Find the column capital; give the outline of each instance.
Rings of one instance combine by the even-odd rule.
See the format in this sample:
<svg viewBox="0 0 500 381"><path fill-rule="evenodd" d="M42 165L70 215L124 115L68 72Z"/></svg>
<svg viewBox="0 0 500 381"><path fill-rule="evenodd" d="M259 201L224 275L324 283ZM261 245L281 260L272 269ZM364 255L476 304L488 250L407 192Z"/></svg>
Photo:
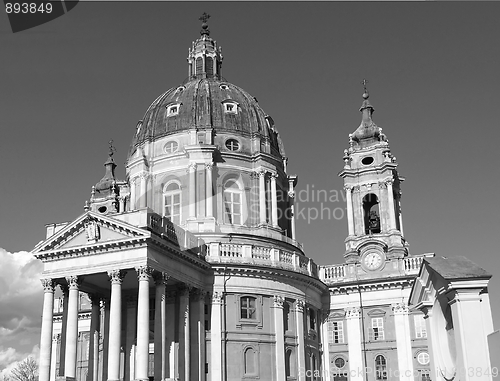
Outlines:
<svg viewBox="0 0 500 381"><path fill-rule="evenodd" d="M352 192L352 191L354 187L354 186L349 184L345 184L343 187L343 188L347 193L347 191Z"/></svg>
<svg viewBox="0 0 500 381"><path fill-rule="evenodd" d="M222 304L223 293L219 291L214 291L212 294L212 304Z"/></svg>
<svg viewBox="0 0 500 381"><path fill-rule="evenodd" d="M267 171L263 169L259 169L261 170L256 171L257 176L262 177L264 177L266 175Z"/></svg>
<svg viewBox="0 0 500 381"><path fill-rule="evenodd" d="M285 299L283 296L278 295L274 295L273 298L273 307L276 308L283 308Z"/></svg>
<svg viewBox="0 0 500 381"><path fill-rule="evenodd" d="M66 277L66 280L68 284L69 288L69 290L78 290L81 283L82 283L83 279L81 276L74 276L76 275L72 276Z"/></svg>
<svg viewBox="0 0 500 381"><path fill-rule="evenodd" d="M378 183L379 189L386 189L387 187L387 183L384 181L379 181Z"/></svg>
<svg viewBox="0 0 500 381"><path fill-rule="evenodd" d="M148 281L150 278L152 274L153 270L151 267L147 266L139 266L135 268L135 269L137 273L139 282L140 281Z"/></svg>
<svg viewBox="0 0 500 381"><path fill-rule="evenodd" d="M153 277L155 284L155 285L159 286L160 285L165 285L169 278L171 277L166 272L154 271L153 273Z"/></svg>
<svg viewBox="0 0 500 381"><path fill-rule="evenodd" d="M194 173L196 171L197 167L197 163L190 163L188 166L187 172L190 173Z"/></svg>
<svg viewBox="0 0 500 381"><path fill-rule="evenodd" d="M384 181L387 187L390 186L392 186L394 182L394 179L392 178L387 178L389 179L385 179Z"/></svg>
<svg viewBox="0 0 500 381"><path fill-rule="evenodd" d="M54 293L55 289L55 284L52 278L44 278L40 280L45 293Z"/></svg>
<svg viewBox="0 0 500 381"><path fill-rule="evenodd" d="M144 172L140 173L138 177L142 180L148 180L150 176L151 175L147 172Z"/></svg>
<svg viewBox="0 0 500 381"><path fill-rule="evenodd" d="M275 181L279 176L277 172L269 172L269 173L271 180L274 180Z"/></svg>
<svg viewBox="0 0 500 381"><path fill-rule="evenodd" d="M192 286L185 284L183 284L178 287L179 296L180 295L181 297L186 296L190 297L189 296L190 293L193 288Z"/></svg>
<svg viewBox="0 0 500 381"><path fill-rule="evenodd" d="M205 290L195 288L191 290L191 297L193 301L199 301L204 300L207 293Z"/></svg>
<svg viewBox="0 0 500 381"><path fill-rule="evenodd" d="M361 189L360 185L354 185L352 189L354 190L352 191L358 193L362 190Z"/></svg>
<svg viewBox="0 0 500 381"><path fill-rule="evenodd" d="M397 303L392 305L392 310L395 315L404 314L408 314L409 310L407 304L403 302L399 303Z"/></svg>
<svg viewBox="0 0 500 381"><path fill-rule="evenodd" d="M350 308L345 308L346 315L346 319L348 319L359 318L361 314L361 310L360 307L348 307Z"/></svg>
<svg viewBox="0 0 500 381"><path fill-rule="evenodd" d="M205 168L207 171L211 171L213 169L214 165L214 163L205 163Z"/></svg>
<svg viewBox="0 0 500 381"><path fill-rule="evenodd" d="M296 193L294 190L290 190L289 192L288 190L288 196L289 198L293 198L294 200Z"/></svg>
<svg viewBox="0 0 500 381"><path fill-rule="evenodd" d="M296 302L296 306L295 307L297 312L299 312L303 313L305 308L305 301L301 300L297 300Z"/></svg>
<svg viewBox="0 0 500 381"><path fill-rule="evenodd" d="M126 271L115 269L116 270L112 270L108 271L108 276L112 284L122 284L122 282L126 274Z"/></svg>

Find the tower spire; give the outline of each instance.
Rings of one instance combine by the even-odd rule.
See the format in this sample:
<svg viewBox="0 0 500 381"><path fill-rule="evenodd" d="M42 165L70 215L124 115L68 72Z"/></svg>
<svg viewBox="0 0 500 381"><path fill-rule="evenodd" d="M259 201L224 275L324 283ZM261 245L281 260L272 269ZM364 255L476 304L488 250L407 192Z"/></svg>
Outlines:
<svg viewBox="0 0 500 381"><path fill-rule="evenodd" d="M204 12L200 18L199 19L201 22L202 20L202 29L200 32L201 35L205 35L209 36L210 34L210 30L209 30L207 22L210 17L210 15L205 12Z"/></svg>

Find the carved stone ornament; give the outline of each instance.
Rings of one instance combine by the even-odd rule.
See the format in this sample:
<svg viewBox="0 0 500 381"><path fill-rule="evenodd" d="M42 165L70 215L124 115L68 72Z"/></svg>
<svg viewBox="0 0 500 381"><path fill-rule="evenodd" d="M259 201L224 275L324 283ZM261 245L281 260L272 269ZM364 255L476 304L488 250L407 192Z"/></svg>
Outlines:
<svg viewBox="0 0 500 381"><path fill-rule="evenodd" d="M207 293L206 291L201 289L196 288L191 291L191 300L195 301L195 302L204 300Z"/></svg>
<svg viewBox="0 0 500 381"><path fill-rule="evenodd" d="M65 278L68 284L70 290L78 290L79 288L79 286L82 282L83 278L79 276L70 276Z"/></svg>
<svg viewBox="0 0 500 381"><path fill-rule="evenodd" d="M359 318L361 313L361 309L358 307L351 307L345 309L346 313L346 317L347 319L354 318Z"/></svg>
<svg viewBox="0 0 500 381"><path fill-rule="evenodd" d="M153 278L156 286L157 285L162 285L166 284L166 283L170 277L167 273L163 272L155 271L153 274Z"/></svg>
<svg viewBox="0 0 500 381"><path fill-rule="evenodd" d="M409 310L407 305L404 303L398 303L392 305L392 309L394 314L408 314Z"/></svg>
<svg viewBox="0 0 500 381"><path fill-rule="evenodd" d="M147 266L140 266L135 268L136 271L138 276L138 280L141 281L148 281L150 278L152 274L153 270L151 267Z"/></svg>
<svg viewBox="0 0 500 381"><path fill-rule="evenodd" d="M122 284L122 282L126 274L126 271L120 270L109 270L108 273L109 278L112 284Z"/></svg>
<svg viewBox="0 0 500 381"><path fill-rule="evenodd" d="M296 192L292 190L288 192L288 197L291 198L295 198L296 193L294 193Z"/></svg>
<svg viewBox="0 0 500 381"><path fill-rule="evenodd" d="M90 242L97 242L100 238L100 229L96 221L94 220L87 220L85 223L85 230L87 237L87 241Z"/></svg>
<svg viewBox="0 0 500 381"><path fill-rule="evenodd" d="M283 308L284 301L285 301L284 297L278 295L274 295L273 298L273 306L279 308Z"/></svg>
<svg viewBox="0 0 500 381"><path fill-rule="evenodd" d="M296 310L299 312L303 313L304 311L305 305L305 301L301 300L297 300L296 303Z"/></svg>
<svg viewBox="0 0 500 381"><path fill-rule="evenodd" d="M216 291L212 293L212 304L220 304L222 303L223 293L218 291Z"/></svg>
<svg viewBox="0 0 500 381"><path fill-rule="evenodd" d="M54 281L52 279L48 278L46 279L40 279L41 282L45 293L54 293L55 287Z"/></svg>

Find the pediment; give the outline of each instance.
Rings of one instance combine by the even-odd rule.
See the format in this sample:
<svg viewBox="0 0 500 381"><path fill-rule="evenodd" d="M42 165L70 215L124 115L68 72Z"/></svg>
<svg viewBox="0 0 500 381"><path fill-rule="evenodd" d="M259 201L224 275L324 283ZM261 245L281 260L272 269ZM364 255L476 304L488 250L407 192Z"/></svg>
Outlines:
<svg viewBox="0 0 500 381"><path fill-rule="evenodd" d="M146 238L150 236L149 232L109 216L103 216L89 211L74 221L69 224L52 236L38 244L31 252L35 255L53 251L62 251L79 247L88 247L99 244L112 242L123 243L129 240L133 240L141 237Z"/></svg>

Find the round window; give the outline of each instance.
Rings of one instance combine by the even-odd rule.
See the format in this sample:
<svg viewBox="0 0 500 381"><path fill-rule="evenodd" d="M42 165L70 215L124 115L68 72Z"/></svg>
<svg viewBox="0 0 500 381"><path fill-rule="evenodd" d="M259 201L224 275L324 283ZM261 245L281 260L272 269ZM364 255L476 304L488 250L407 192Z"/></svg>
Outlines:
<svg viewBox="0 0 500 381"><path fill-rule="evenodd" d="M240 146L238 141L235 139L228 139L225 144L226 148L231 151L235 151L239 150Z"/></svg>
<svg viewBox="0 0 500 381"><path fill-rule="evenodd" d="M369 156L368 157L364 157L361 161L363 165L368 165L373 163L374 159L373 157Z"/></svg>
<svg viewBox="0 0 500 381"><path fill-rule="evenodd" d="M417 360L420 364L424 365L429 364L430 360L429 354L426 352L420 352L417 357Z"/></svg>
<svg viewBox="0 0 500 381"><path fill-rule="evenodd" d="M337 357L334 362L334 363L336 367L336 368L341 369L345 366L345 360L341 357Z"/></svg>
<svg viewBox="0 0 500 381"><path fill-rule="evenodd" d="M175 141L170 141L165 144L164 149L165 152L170 154L176 152L178 149L178 143Z"/></svg>
<svg viewBox="0 0 500 381"><path fill-rule="evenodd" d="M107 211L107 207L106 206L102 206L98 208L98 211L101 213L105 213Z"/></svg>
<svg viewBox="0 0 500 381"><path fill-rule="evenodd" d="M227 88L229 87L225 84L221 84L220 87L220 89L225 90L229 89Z"/></svg>

